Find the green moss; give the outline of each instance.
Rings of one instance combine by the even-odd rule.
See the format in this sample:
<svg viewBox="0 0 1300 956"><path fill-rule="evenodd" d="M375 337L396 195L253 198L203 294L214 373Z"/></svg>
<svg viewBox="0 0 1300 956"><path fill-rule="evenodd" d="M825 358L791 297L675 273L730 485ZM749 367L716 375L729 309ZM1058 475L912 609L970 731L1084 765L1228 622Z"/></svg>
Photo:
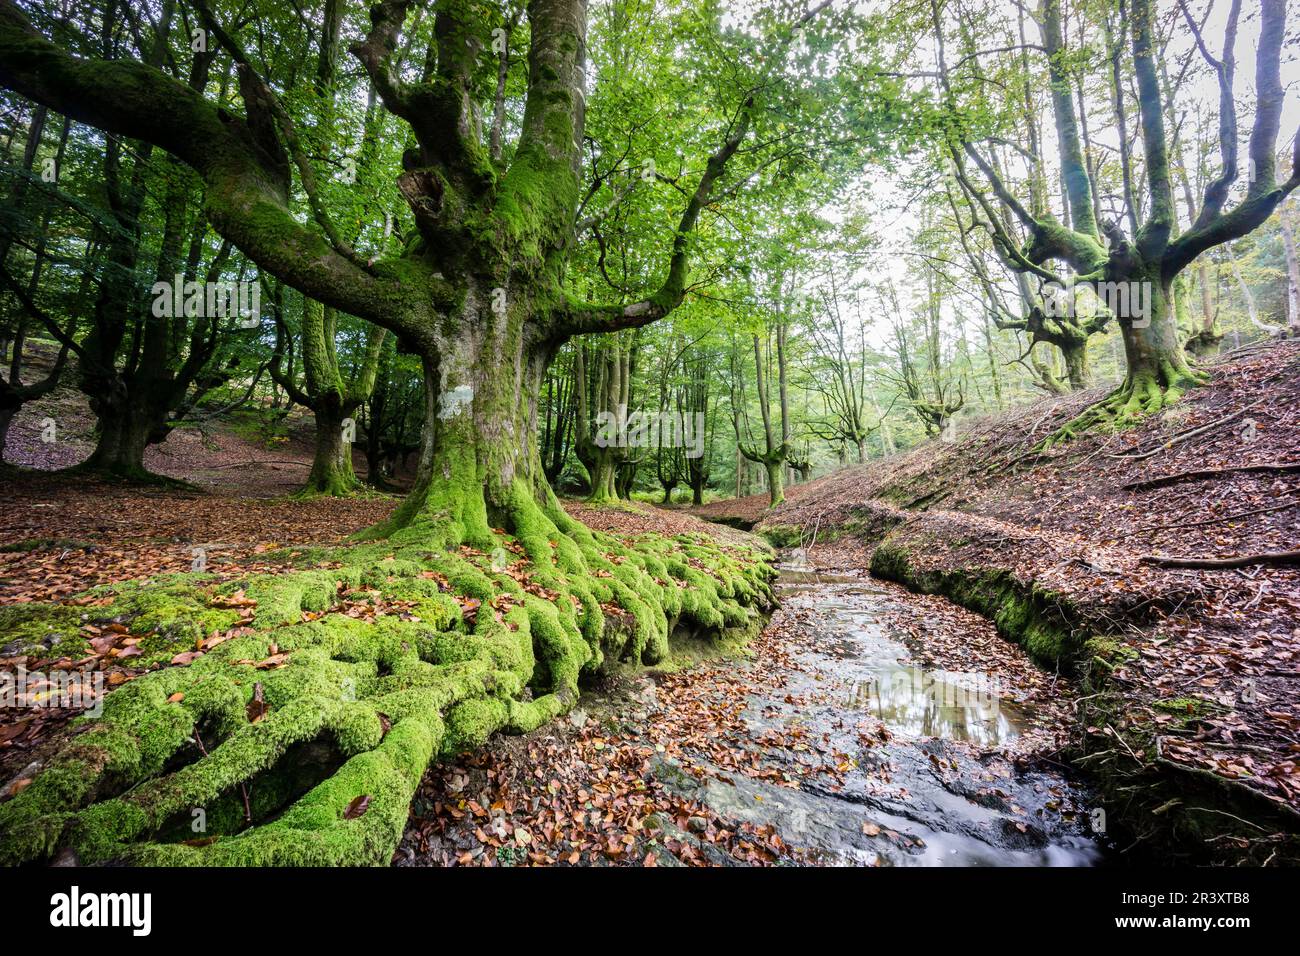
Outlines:
<svg viewBox="0 0 1300 956"><path fill-rule="evenodd" d="M100 718L82 718L83 731L53 757L32 784L0 807L0 861L35 862L68 845L87 863L119 861L144 864L317 865L386 863L401 832L410 799L430 758L472 750L500 731L528 733L572 707L582 678L612 661L642 666L673 661L672 635L733 648L761 624L759 609L772 605L770 550L722 548L698 536L642 536L630 543L587 529L564 514L552 496L539 503L522 483L516 486L506 534L491 530L480 490L463 497L443 488L421 517L387 539L336 549L305 549L283 556L291 567L280 574L252 575L214 587L205 575L184 575L101 590L112 601L94 612L130 621L157 655L236 625L247 633L221 642L186 666L162 667L108 694ZM411 606L367 620L337 613L341 592L362 587ZM30 633L79 628L81 611L30 605L10 618ZM528 559L505 574L489 557L495 549L523 549ZM370 798L364 814L347 816L348 807L361 796ZM190 826L196 809L208 823L199 840ZM521 566L531 581L526 589L517 578Z"/></svg>
<svg viewBox="0 0 1300 956"><path fill-rule="evenodd" d="M871 570L874 575L902 583L915 590L941 595L992 620L1003 635L1021 645L1039 664L1052 668L1076 669L1083 663L1085 638L1071 603L1061 595L1030 582L1022 581L1003 568L918 569L910 559L911 549L925 547L924 541L916 537L905 541L899 536L889 536L877 547L872 556Z"/></svg>
<svg viewBox="0 0 1300 956"><path fill-rule="evenodd" d="M1189 718L1199 718L1215 714L1225 713L1228 709L1216 701L1190 696L1181 696L1156 701L1151 705L1156 709L1169 713Z"/></svg>
<svg viewBox="0 0 1300 956"><path fill-rule="evenodd" d="M54 604L29 603L0 606L0 642L6 645L14 644L19 652L56 645L61 642L76 639L82 625L85 612L82 608Z"/></svg>

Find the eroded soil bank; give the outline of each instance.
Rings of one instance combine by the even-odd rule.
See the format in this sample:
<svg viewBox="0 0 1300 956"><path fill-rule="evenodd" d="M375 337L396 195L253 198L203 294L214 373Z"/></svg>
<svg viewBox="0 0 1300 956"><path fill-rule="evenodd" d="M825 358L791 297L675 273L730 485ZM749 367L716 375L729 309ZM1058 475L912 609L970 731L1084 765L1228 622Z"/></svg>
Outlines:
<svg viewBox="0 0 1300 956"><path fill-rule="evenodd" d="M770 539L797 549L833 540L852 552L845 562L917 591L946 597L994 622L1003 637L1025 649L1042 667L1078 682L1079 703L1067 749L1072 764L1089 772L1121 860L1272 864L1300 861L1300 569L1292 558L1300 528L1300 343L1279 343L1239 350L1211 366L1212 380L1164 413L1121 433L1097 432L1041 453L1041 441L1102 394L1101 390L1041 403L997 418L961 423L953 440L936 440L906 453L812 482L755 526ZM1226 561L1225 566L1187 566L1186 559Z"/></svg>
<svg viewBox="0 0 1300 956"><path fill-rule="evenodd" d="M1054 757L1068 730L1075 688L1045 673L980 617L943 601L859 575L786 568L777 586L783 607L742 656L671 670L618 676L587 694L571 717L525 738L500 739L460 763L436 767L425 777L395 861L398 865L628 864L673 865L835 864L866 865L1092 865L1106 858L1105 838L1094 831L1094 802Z"/></svg>

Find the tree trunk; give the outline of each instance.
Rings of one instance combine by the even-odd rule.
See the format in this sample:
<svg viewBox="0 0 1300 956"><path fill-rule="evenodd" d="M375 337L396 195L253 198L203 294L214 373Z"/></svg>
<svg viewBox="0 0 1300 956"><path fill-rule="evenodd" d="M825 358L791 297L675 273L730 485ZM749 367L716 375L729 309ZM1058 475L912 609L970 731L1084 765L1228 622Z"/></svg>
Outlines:
<svg viewBox="0 0 1300 956"><path fill-rule="evenodd" d="M1080 343L1061 346L1061 350L1065 363L1069 382L1072 390L1076 391L1085 389L1090 386L1090 372L1086 340Z"/></svg>
<svg viewBox="0 0 1300 956"><path fill-rule="evenodd" d="M1151 284L1149 321L1121 321L1121 325L1127 365L1126 377L1121 387L1108 401L1115 408L1117 425L1134 420L1143 414L1157 411L1174 402L1189 388L1202 379L1189 365L1179 339L1169 287L1153 278Z"/></svg>
<svg viewBox="0 0 1300 956"><path fill-rule="evenodd" d="M784 490L784 458L765 461L764 466L767 477L770 502L769 507L775 507L785 501Z"/></svg>
<svg viewBox="0 0 1300 956"><path fill-rule="evenodd" d="M691 483L692 495L692 503L698 506L704 503L703 497L704 483L702 477L697 480L693 475Z"/></svg>
<svg viewBox="0 0 1300 956"><path fill-rule="evenodd" d="M594 503L602 503L618 500L617 464L608 453L603 453L598 456L592 479L592 491L588 500Z"/></svg>
<svg viewBox="0 0 1300 956"><path fill-rule="evenodd" d="M144 465L143 456L156 423L151 415L127 401L110 401L99 405L96 410L98 415L98 434L96 447L89 458L79 467L83 470L102 473L132 480L156 480L156 476L148 472Z"/></svg>
<svg viewBox="0 0 1300 956"><path fill-rule="evenodd" d="M7 440L7 434L13 419L18 409L17 407L10 407L6 406L0 406L0 465L3 465L5 458L5 451Z"/></svg>
<svg viewBox="0 0 1300 956"><path fill-rule="evenodd" d="M1300 257L1297 253L1294 218L1294 206L1292 202L1286 202L1280 210L1281 232L1287 269L1287 322L1288 334L1293 337L1300 337Z"/></svg>
<svg viewBox="0 0 1300 956"><path fill-rule="evenodd" d="M513 302L503 316L493 311L491 289L471 287L459 319L430 332L426 339L412 345L420 355L424 371L425 419L414 486L391 520L371 532L382 536L408 528L445 535L448 540L495 548L494 527L515 535L532 552L552 554L547 541L557 537L555 521L569 526L544 475L538 443L538 402L545 370L556 346L527 339L528 301ZM595 487L612 492L614 468L599 469Z"/></svg>
<svg viewBox="0 0 1300 956"><path fill-rule="evenodd" d="M313 410L315 418L315 450L312 468L302 492L304 496L326 495L331 496L346 496L355 491L360 484L355 475L352 461L351 442L346 440L345 422L349 417L348 411L335 402L321 401Z"/></svg>

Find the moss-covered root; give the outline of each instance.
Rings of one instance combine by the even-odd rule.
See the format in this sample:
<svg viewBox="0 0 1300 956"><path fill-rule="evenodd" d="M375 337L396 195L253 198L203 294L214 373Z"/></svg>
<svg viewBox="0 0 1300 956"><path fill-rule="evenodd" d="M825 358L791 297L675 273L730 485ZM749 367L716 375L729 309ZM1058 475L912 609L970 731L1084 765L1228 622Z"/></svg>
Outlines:
<svg viewBox="0 0 1300 956"><path fill-rule="evenodd" d="M336 550L298 552L298 569L215 585L205 575L180 576L152 585L106 589L110 604L93 606L95 615L127 621L160 664L200 642L206 651L186 665L153 670L107 695L100 718L81 718L82 730L19 795L0 806L0 863L39 861L67 846L85 863L289 865L385 864L401 834L408 805L430 759L478 747L495 732L529 732L573 706L581 677L612 661L653 663L665 657L675 628L714 633L753 628L761 610L772 603L770 552L732 552L700 538L644 536L630 545L571 521L552 498L540 505L521 491L505 535L487 530L481 515L459 512L450 531L434 520L423 533ZM69 609L32 607L27 629L35 640L57 625L73 641L82 617ZM355 614L358 592L388 606L373 616ZM493 548L445 547L470 531Z"/></svg>
<svg viewBox="0 0 1300 956"><path fill-rule="evenodd" d="M1177 402L1190 389L1208 381L1208 374L1184 366L1180 368L1163 360L1157 369L1130 373L1123 384L1111 394L1053 432L1041 443L1038 450L1045 451L1073 440L1093 429L1124 430L1138 423L1145 417L1159 412Z"/></svg>

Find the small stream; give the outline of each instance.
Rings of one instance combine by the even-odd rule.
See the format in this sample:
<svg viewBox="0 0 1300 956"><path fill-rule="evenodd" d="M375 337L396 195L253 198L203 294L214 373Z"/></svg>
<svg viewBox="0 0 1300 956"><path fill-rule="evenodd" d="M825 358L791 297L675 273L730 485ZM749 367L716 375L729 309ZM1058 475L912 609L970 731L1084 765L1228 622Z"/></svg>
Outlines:
<svg viewBox="0 0 1300 956"><path fill-rule="evenodd" d="M721 814L760 825L769 824L811 861L835 865L962 866L1088 866L1103 861L1104 851L1089 829L1089 795L1063 775L1062 767L1016 745L1034 721L1033 710L998 697L998 675L967 675L925 670L910 663L908 650L883 620L895 597L873 580L786 569L777 583L783 614L792 615L813 638L794 656L797 663L774 693L751 696L744 716L756 740L782 735L815 742L816 755L807 747L766 747L764 763L788 770L798 789L740 775L681 784ZM808 771L827 752L845 769L832 777Z"/></svg>

